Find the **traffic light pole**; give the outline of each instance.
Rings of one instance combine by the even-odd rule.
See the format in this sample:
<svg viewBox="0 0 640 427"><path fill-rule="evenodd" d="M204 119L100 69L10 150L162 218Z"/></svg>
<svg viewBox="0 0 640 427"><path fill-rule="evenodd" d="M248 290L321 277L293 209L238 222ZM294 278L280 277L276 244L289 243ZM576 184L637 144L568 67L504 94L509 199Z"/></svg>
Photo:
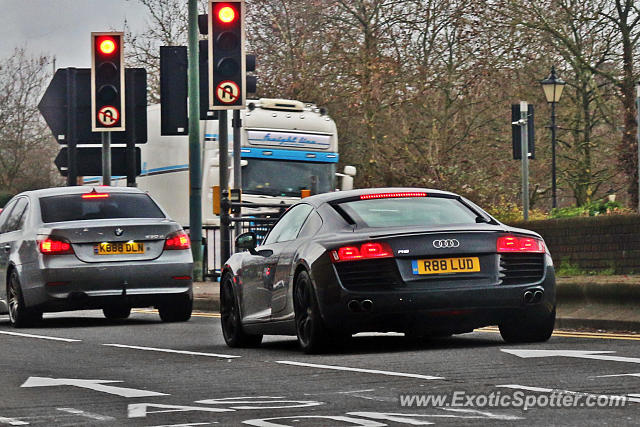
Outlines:
<svg viewBox="0 0 640 427"><path fill-rule="evenodd" d="M240 115L240 110L233 110L233 119L232 123L233 129L233 166L234 188L238 189L242 189L241 153L241 129L242 125ZM235 228L236 236L240 234L241 230L241 226L240 222L235 222ZM241 213L239 210L233 215L237 218L241 217Z"/></svg>
<svg viewBox="0 0 640 427"><path fill-rule="evenodd" d="M68 186L77 186L77 159L76 136L77 123L76 123L77 91L77 86L76 82L77 70L76 68L69 68L67 76L67 133L65 136L68 146L68 151L67 168L68 166L67 183Z"/></svg>
<svg viewBox="0 0 640 427"><path fill-rule="evenodd" d="M111 185L111 132L101 132L102 144L102 184L109 186Z"/></svg>
<svg viewBox="0 0 640 427"><path fill-rule="evenodd" d="M529 217L529 167L528 163L529 159L528 140L528 130L527 126L528 122L528 105L526 101L521 101L520 104L521 147L522 169L522 191L523 213L523 217L524 221L528 221Z"/></svg>
<svg viewBox="0 0 640 427"><path fill-rule="evenodd" d="M229 167L228 162L228 114L227 110L219 110L219 130L218 134L219 148L219 178L221 194L220 205L221 205L220 218L221 252L221 260L224 264L231 255L230 238L230 226L228 190L228 171Z"/></svg>
<svg viewBox="0 0 640 427"><path fill-rule="evenodd" d="M193 260L193 281L203 281L202 262L202 175L200 140L199 97L198 20L197 0L188 0L188 48L189 53L188 64L189 134L189 171L190 185L189 208L190 213L189 218L189 228Z"/></svg>

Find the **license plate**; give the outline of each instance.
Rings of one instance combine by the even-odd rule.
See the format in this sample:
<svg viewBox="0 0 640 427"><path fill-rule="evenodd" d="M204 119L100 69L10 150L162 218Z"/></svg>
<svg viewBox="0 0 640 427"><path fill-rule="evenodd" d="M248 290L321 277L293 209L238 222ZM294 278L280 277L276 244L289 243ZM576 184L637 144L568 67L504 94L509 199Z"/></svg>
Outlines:
<svg viewBox="0 0 640 427"><path fill-rule="evenodd" d="M412 263L413 274L417 275L432 274L457 273L480 272L480 265L478 257L461 257L459 258L427 259L413 260Z"/></svg>
<svg viewBox="0 0 640 427"><path fill-rule="evenodd" d="M145 250L143 243L135 242L104 242L100 243L94 247L94 254L101 255L112 255L135 254L144 254Z"/></svg>

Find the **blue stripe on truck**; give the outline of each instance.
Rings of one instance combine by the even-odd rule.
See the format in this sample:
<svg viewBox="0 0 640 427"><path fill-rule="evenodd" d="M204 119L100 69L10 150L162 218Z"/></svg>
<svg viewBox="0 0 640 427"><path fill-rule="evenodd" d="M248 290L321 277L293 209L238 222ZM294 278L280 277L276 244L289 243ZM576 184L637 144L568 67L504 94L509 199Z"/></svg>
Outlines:
<svg viewBox="0 0 640 427"><path fill-rule="evenodd" d="M252 158L269 159L288 160L314 162L331 163L337 163L339 159L339 154L331 152L318 152L294 150L272 149L249 147L241 147L241 158Z"/></svg>

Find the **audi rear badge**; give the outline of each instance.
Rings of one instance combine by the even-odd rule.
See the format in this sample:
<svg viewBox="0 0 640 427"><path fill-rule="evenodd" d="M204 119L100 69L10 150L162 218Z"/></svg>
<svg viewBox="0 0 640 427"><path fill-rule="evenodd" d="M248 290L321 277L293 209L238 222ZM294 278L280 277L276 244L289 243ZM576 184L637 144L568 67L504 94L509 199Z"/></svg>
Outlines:
<svg viewBox="0 0 640 427"><path fill-rule="evenodd" d="M456 248L460 246L460 242L456 239L444 239L440 240L434 240L432 244L434 248L438 249L447 248Z"/></svg>

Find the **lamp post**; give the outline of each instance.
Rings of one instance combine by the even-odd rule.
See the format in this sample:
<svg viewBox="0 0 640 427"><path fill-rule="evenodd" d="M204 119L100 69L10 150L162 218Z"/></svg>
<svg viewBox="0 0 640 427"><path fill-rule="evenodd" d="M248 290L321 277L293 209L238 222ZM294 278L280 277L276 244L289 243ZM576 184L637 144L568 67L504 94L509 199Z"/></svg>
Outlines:
<svg viewBox="0 0 640 427"><path fill-rule="evenodd" d="M552 207L557 208L556 185L556 125L555 121L556 117L555 112L555 105L560 99L564 86L566 83L556 75L555 66L552 66L550 74L548 78L540 82L544 91L547 102L551 104L551 125L552 147Z"/></svg>

